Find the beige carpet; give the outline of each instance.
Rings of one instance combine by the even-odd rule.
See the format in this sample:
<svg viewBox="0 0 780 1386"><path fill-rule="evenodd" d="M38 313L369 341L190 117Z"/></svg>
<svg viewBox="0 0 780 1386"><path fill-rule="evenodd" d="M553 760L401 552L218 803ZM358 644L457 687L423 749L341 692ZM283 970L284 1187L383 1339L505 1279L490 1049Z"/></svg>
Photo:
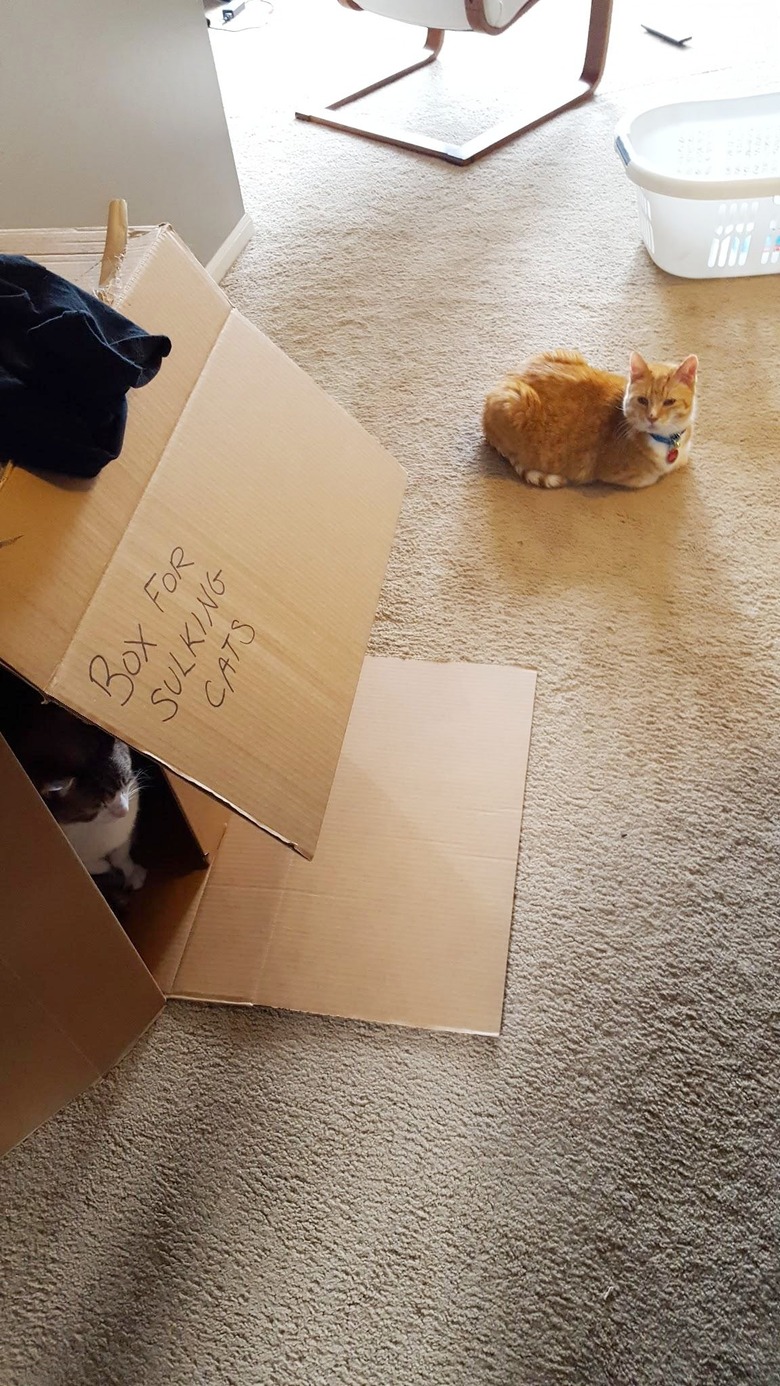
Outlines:
<svg viewBox="0 0 780 1386"><path fill-rule="evenodd" d="M777 1295L777 1007L778 553L780 281L675 282L654 269L638 244L629 185L610 144L615 120L628 101L774 81L765 69L777 25L774 2L698 6L695 45L685 55L640 35L635 5L622 3L607 81L599 100L464 170L292 122L289 109L336 35L382 50L384 29L325 0L282 0L263 28L214 38L255 240L227 282L235 302L383 440L409 469L410 487L373 641L375 651L432 658L514 662L538 668L539 682L503 1035L499 1041L399 1032L281 1014L174 1006L118 1071L13 1154L0 1169L5 1220L0 1297L0 1382L5 1386L668 1386L780 1383ZM483 390L525 352L568 344L618 368L634 345L651 355L701 355L701 414L694 466L644 494L538 493L523 487L480 443L477 420ZM504 65L488 106L511 100L523 24L510 37L456 44L451 63L399 96L398 114L480 125L475 76L479 63Z"/></svg>

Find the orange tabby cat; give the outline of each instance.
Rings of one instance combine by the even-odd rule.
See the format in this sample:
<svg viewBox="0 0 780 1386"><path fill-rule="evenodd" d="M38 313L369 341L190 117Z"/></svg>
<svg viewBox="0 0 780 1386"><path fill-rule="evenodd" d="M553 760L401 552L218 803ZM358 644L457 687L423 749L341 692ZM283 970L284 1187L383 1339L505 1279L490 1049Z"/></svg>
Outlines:
<svg viewBox="0 0 780 1386"><path fill-rule="evenodd" d="M552 351L531 359L488 394L482 415L486 440L533 486L554 487L600 481L631 488L646 487L688 463L694 422L697 357L690 354L679 366L647 363L636 351L631 355L629 378L591 367L578 352Z"/></svg>

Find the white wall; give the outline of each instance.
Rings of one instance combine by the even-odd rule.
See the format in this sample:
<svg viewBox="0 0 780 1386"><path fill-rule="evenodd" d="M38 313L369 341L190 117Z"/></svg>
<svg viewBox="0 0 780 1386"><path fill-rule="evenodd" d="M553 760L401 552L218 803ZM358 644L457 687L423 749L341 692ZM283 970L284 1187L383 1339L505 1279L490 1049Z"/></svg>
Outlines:
<svg viewBox="0 0 780 1386"><path fill-rule="evenodd" d="M131 225L170 221L203 263L207 263L239 222L244 212L201 0L0 0L0 227L102 225L110 198L126 197Z"/></svg>

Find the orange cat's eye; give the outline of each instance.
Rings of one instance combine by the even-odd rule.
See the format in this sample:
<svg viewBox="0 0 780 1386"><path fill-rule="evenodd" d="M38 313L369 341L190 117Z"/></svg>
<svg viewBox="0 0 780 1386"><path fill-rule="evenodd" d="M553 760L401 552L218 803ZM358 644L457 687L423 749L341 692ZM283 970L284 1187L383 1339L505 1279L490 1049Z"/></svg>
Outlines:
<svg viewBox="0 0 780 1386"><path fill-rule="evenodd" d="M649 402L648 398L644 396L640 396L638 399L638 403L643 406L647 406Z"/></svg>
<svg viewBox="0 0 780 1386"><path fill-rule="evenodd" d="M676 402L676 400L672 398L664 400L664 407L669 407L673 406Z"/></svg>

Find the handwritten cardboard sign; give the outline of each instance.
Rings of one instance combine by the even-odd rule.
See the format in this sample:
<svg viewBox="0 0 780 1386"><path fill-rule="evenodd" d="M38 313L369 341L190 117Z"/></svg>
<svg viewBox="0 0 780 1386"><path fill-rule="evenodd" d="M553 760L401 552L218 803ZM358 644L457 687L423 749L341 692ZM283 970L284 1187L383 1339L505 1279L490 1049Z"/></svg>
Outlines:
<svg viewBox="0 0 780 1386"><path fill-rule="evenodd" d="M138 694L158 710L161 722L171 722L190 699L199 700L215 710L221 709L236 689L240 666L247 647L255 642L255 627L231 614L230 593L222 568L212 569L188 557L182 545L173 545L166 565L152 572L140 586L151 607L110 653L100 652L90 657L88 671L90 682L124 707ZM179 611L183 595L191 606L172 640L166 635L158 639L159 616L168 613L177 594Z"/></svg>

